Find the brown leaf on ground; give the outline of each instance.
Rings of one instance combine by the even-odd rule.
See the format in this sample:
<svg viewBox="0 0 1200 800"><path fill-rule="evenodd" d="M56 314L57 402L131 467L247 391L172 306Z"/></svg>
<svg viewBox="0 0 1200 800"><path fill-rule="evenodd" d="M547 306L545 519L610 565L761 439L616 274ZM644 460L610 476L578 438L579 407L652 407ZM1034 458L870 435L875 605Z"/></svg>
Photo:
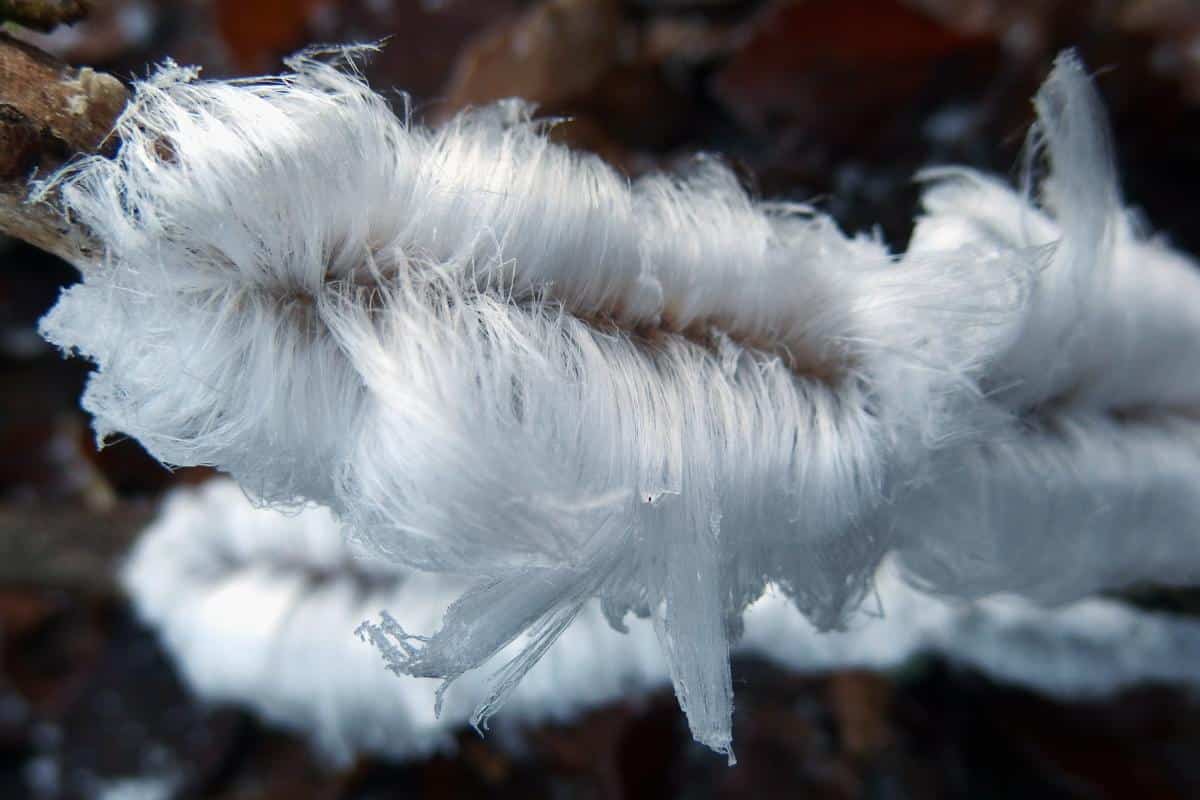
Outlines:
<svg viewBox="0 0 1200 800"><path fill-rule="evenodd" d="M893 0L819 0L807 3L772 5L758 20L753 32L714 80L713 92L739 121L750 130L773 134L783 127L797 127L810 136L851 137L876 129L881 121L912 100L921 89L938 76L938 67L945 59L981 45L979 37L954 31Z"/></svg>
<svg viewBox="0 0 1200 800"><path fill-rule="evenodd" d="M274 69L274 54L292 50L304 45L311 18L322 9L336 4L331 0L216 0L215 9L217 28L233 54L236 65L244 70L253 72Z"/></svg>
<svg viewBox="0 0 1200 800"><path fill-rule="evenodd" d="M878 756L893 745L895 736L889 721L893 683L876 672L849 670L833 674L829 681L829 702L838 724L842 745L853 757L866 758Z"/></svg>
<svg viewBox="0 0 1200 800"><path fill-rule="evenodd" d="M446 102L453 109L486 103L501 97L515 96L540 104L553 104L589 90L609 71L632 53L622 51L622 44L633 32L624 20L619 0L552 0L537 6L508 25L501 26L483 35L465 49L458 61L446 92Z"/></svg>

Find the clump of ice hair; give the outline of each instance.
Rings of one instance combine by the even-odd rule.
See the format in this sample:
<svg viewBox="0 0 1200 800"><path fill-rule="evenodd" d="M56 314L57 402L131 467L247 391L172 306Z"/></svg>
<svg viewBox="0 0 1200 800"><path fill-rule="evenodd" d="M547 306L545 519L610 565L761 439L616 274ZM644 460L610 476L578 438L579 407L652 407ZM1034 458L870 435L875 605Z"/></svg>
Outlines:
<svg viewBox="0 0 1200 800"><path fill-rule="evenodd" d="M94 231L105 251L42 323L46 338L97 363L84 398L100 436L132 434L166 464L214 464L265 503L322 502L377 553L412 568L456 574L472 581L433 637L417 637L392 624L363 626L397 672L455 680L524 635L525 647L495 672L473 722L481 724L593 597L618 630L629 612L652 618L681 705L698 740L731 756L729 651L746 608L773 584L821 629L837 627L864 596L880 559L892 548L928 586L964 594L1026 589L1037 573L1055 600L1145 577L1168 560L1170 581L1195 579L1197 425L1186 412L1200 399L1200 278L1186 258L1137 236L1121 208L1099 101L1074 56L1062 56L1037 99L1039 135L1051 166L1040 208L995 181L965 171L938 176L909 253L895 258L875 239L846 236L822 214L752 201L720 163L702 159L689 174L626 180L598 160L551 144L526 107L512 102L468 113L435 130L398 118L341 57L292 59L288 76L207 83L173 66L138 86L118 126L119 154L80 162L56 177L66 210ZM1181 516L1160 515L1144 532L1154 543L1124 550L1131 568L1095 557L1075 571L1042 569L1043 554L1060 559L1128 536L1134 508L1163 499ZM1005 546L1009 535L1026 537L1018 556Z"/></svg>
<svg viewBox="0 0 1200 800"><path fill-rule="evenodd" d="M455 733L470 721L473 705L488 694L482 670L467 674L447 693L440 717L433 714L438 681L391 674L376 654L349 634L363 616L385 606L407 630L429 633L466 583L457 577L416 572L354 552L328 509L309 507L288 515L253 506L232 481L215 480L203 486L173 491L130 555L121 577L140 617L157 631L187 684L204 700L244 705L269 721L303 733L327 759L344 764L363 752L406 760L453 748ZM849 668L894 669L920 654L935 653L1001 681L1068 699L1095 697L1153 681L1195 686L1200 680L1200 621L1138 611L1113 600L1089 599L1053 611L1013 596L958 605L910 587L887 562L876 579L874 598L838 632L819 631L780 594L770 591L747 609L744 634L734 650L800 673ZM495 719L500 745L519 744L524 726L573 720L594 707L617 701L633 702L670 684L669 675L651 623L632 619L625 634L614 631L593 599L522 681ZM498 665L519 652L527 641L521 636L492 660Z"/></svg>

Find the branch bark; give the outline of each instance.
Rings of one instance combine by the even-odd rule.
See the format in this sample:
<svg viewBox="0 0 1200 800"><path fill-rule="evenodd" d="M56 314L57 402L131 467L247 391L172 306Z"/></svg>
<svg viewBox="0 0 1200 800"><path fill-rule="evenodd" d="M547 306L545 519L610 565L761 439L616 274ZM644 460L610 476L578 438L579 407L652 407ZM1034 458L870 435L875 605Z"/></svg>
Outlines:
<svg viewBox="0 0 1200 800"><path fill-rule="evenodd" d="M0 33L0 231L61 257L78 266L95 260L99 247L86 230L64 218L57 210L53 196L35 204L29 201L29 178L47 174L78 155L114 151L118 143L112 133L115 122L128 99L128 91L118 79L86 67L75 70L32 46Z"/></svg>

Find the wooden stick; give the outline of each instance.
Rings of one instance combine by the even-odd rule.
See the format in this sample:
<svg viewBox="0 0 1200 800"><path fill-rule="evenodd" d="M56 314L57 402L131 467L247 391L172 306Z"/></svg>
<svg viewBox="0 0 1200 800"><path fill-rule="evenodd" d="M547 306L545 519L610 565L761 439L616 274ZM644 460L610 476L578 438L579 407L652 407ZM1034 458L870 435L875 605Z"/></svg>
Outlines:
<svg viewBox="0 0 1200 800"><path fill-rule="evenodd" d="M114 151L118 143L112 133L115 122L128 99L128 89L115 77L86 68L74 69L32 46L0 32L0 231L61 257L78 266L95 260L99 247L86 229L65 219L56 208L53 195L37 203L29 202L29 178L46 175L74 157L84 154Z"/></svg>

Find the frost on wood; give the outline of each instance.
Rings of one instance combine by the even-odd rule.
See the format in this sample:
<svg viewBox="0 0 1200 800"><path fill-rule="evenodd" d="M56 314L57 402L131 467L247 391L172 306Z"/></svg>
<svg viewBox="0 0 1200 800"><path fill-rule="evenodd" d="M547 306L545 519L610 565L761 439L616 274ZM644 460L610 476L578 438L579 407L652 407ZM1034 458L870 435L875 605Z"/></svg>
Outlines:
<svg viewBox="0 0 1200 800"><path fill-rule="evenodd" d="M483 669L468 673L447 692L440 717L433 716L438 681L391 674L375 652L349 633L363 617L385 606L404 629L431 634L445 609L466 584L457 577L414 572L354 550L327 509L309 508L288 515L252 506L235 484L220 479L200 488L177 490L132 553L122 578L141 617L158 631L188 685L209 701L244 704L269 721L300 731L329 759L344 764L362 752L414 759L454 747L454 733L470 721L473 707L489 694ZM1200 681L1200 621L1140 612L1113 601L1089 599L1052 611L1012 597L959 606L910 587L886 563L877 579L875 595L841 632L820 632L779 593L770 592L750 606L736 650L802 673L839 668L896 668L918 654L934 652L1005 682L1066 698L1092 697L1153 680L1195 685ZM624 635L609 626L595 600L591 600L518 686L492 725L502 745L519 745L525 725L568 721L601 704L640 696L670 684L652 623L633 619ZM491 660L498 666L518 654L529 638L523 635Z"/></svg>
<svg viewBox="0 0 1200 800"><path fill-rule="evenodd" d="M1200 567L1192 477L1198 464L1200 277L1187 258L1142 235L1121 206L1100 103L1076 59L1062 56L1038 97L1030 183L1043 151L1048 170L1035 199L968 170L934 172L910 251L900 257L806 209L752 201L722 165L702 158L687 174L627 181L598 160L556 147L517 102L474 111L432 131L397 117L344 58L297 57L288 76L250 81L198 82L194 71L170 66L139 86L119 125L120 153L81 161L51 178L66 212L90 227L106 251L42 323L47 338L96 362L84 400L100 436L132 434L165 463L224 468L258 501L286 506L309 500L329 506L359 542L396 565L463 577L466 588L432 635L396 624L364 626L397 672L454 680L505 653L474 720L481 725L594 597L617 630L631 614L649 618L695 738L730 755L732 696L728 659L747 607L773 586L821 630L840 627L868 593L875 570L889 550L923 586L962 596L1011 591L1058 602L1141 579L1188 583Z"/></svg>

